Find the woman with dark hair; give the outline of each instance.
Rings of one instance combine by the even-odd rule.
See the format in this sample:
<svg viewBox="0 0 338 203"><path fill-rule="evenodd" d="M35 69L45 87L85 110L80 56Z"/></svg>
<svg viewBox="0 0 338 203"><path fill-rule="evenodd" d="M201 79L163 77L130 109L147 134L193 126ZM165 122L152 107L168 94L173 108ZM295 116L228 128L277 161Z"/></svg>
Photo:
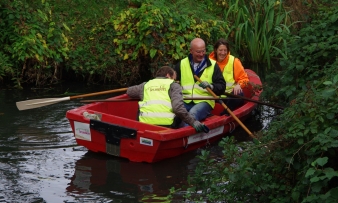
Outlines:
<svg viewBox="0 0 338 203"><path fill-rule="evenodd" d="M249 80L247 74L244 69L240 60L232 55L230 53L229 43L223 39L219 39L214 46L214 51L209 54L209 58L216 61L222 72L224 78L226 82L226 92L236 95L244 96L243 89L247 84ZM238 99L232 98L227 100L226 98L225 103L231 110L235 110L243 104L243 99ZM223 114L227 112L225 111Z"/></svg>

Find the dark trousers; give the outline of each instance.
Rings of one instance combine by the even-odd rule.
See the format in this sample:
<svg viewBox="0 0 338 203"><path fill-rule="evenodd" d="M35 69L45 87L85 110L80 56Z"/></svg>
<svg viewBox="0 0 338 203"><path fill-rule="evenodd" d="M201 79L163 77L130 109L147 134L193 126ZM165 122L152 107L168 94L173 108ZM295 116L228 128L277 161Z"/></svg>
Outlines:
<svg viewBox="0 0 338 203"><path fill-rule="evenodd" d="M243 99L235 98L228 97L227 99L223 100L223 101L231 111L235 110L244 104L244 100ZM238 95L240 96L244 96L244 94L242 93L240 94Z"/></svg>
<svg viewBox="0 0 338 203"><path fill-rule="evenodd" d="M226 99L222 100L227 107L232 111L236 110L238 108L244 104L244 100L242 99L230 97L229 97ZM220 115L228 114L227 110L224 110ZM240 94L238 95L240 96L244 96L244 94L242 93ZM233 95L233 92L232 93Z"/></svg>

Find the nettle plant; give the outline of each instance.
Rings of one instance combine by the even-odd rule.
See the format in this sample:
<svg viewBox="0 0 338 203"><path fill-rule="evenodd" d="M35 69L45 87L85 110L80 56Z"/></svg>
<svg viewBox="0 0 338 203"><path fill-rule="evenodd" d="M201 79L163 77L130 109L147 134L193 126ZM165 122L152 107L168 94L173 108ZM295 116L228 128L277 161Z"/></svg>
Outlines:
<svg viewBox="0 0 338 203"><path fill-rule="evenodd" d="M288 103L294 99L299 91L306 90L309 83L323 77L327 77L328 70L335 67L337 62L338 48L338 40L337 36L338 26L338 10L333 5L331 9L319 7L317 12L311 23L307 24L297 35L292 35L285 38L288 42L285 51L285 58L280 60L280 64L283 70L282 72L278 72L269 76L270 80L270 85L265 88L264 92L272 97L279 98L279 100Z"/></svg>
<svg viewBox="0 0 338 203"><path fill-rule="evenodd" d="M232 202L338 202L338 196L338 57L337 35L338 27L338 7L335 5L321 9L312 16L313 20L299 31L298 35L287 38L288 49L284 51L288 57L281 61L281 65L284 70L278 74L280 80L266 81L269 85L264 91L268 89L278 98L288 102L289 106L285 108L283 113L274 119L269 126L259 137L260 142L236 143L232 137L226 137L219 144L222 148L223 156L216 159L204 150L200 157L201 161L196 169L196 173L190 179L190 185L186 198L202 200L207 199L213 202L221 201Z"/></svg>
<svg viewBox="0 0 338 203"><path fill-rule="evenodd" d="M212 202L222 201L233 202L336 202L338 198L338 99L338 63L335 63L335 68L327 69L327 75L309 85L307 90L298 94L296 101L271 123L267 131L259 137L260 143L250 142L237 143L231 135L223 139L219 144L222 149L222 157L211 157L209 151L202 151L199 163L195 170L195 174L189 178L189 186L186 198L192 200L208 200Z"/></svg>

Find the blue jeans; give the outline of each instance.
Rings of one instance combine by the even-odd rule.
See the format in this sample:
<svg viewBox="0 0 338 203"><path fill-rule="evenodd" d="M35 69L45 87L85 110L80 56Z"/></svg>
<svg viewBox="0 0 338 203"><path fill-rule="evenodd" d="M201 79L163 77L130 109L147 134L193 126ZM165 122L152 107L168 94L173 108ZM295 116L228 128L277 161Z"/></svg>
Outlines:
<svg viewBox="0 0 338 203"><path fill-rule="evenodd" d="M212 111L212 107L206 102L201 102L197 104L191 102L189 103L184 103L184 105L187 110L196 120L201 121L205 119L211 112ZM189 124L185 124L186 127Z"/></svg>

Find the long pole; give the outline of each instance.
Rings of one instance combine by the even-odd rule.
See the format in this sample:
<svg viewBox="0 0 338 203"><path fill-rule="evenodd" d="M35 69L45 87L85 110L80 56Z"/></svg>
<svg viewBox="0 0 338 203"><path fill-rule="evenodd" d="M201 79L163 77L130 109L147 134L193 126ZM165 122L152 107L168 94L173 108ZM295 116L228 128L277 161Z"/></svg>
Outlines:
<svg viewBox="0 0 338 203"><path fill-rule="evenodd" d="M224 103L222 100L219 100L222 105L228 112L241 126L249 135L250 137L255 138L255 137L250 131L238 118ZM209 93L215 98L220 98L208 87L206 88ZM202 82L198 76L196 75L194 75L194 78L201 83Z"/></svg>

